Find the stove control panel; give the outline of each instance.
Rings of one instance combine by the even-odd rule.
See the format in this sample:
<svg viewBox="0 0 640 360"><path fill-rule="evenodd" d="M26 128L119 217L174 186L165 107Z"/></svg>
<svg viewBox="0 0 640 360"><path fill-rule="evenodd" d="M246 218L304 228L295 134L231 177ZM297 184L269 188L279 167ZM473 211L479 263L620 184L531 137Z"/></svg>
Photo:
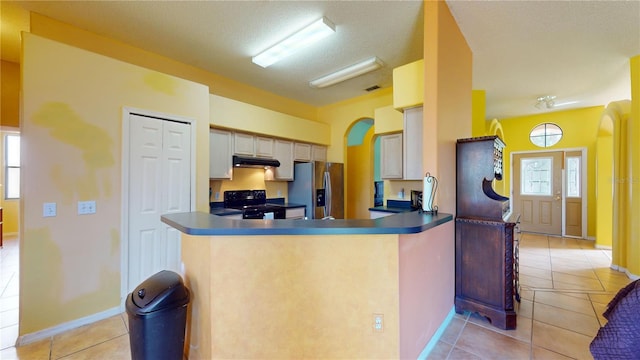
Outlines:
<svg viewBox="0 0 640 360"><path fill-rule="evenodd" d="M266 190L233 190L229 191L224 191L224 208L230 208L241 207L246 206L261 205L266 203Z"/></svg>

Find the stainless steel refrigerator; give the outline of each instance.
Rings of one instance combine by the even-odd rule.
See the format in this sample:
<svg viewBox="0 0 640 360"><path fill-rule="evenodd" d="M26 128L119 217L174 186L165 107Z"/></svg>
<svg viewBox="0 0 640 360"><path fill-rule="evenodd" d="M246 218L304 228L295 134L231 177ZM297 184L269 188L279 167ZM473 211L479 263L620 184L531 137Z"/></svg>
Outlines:
<svg viewBox="0 0 640 360"><path fill-rule="evenodd" d="M320 162L296 163L294 169L294 181L288 183L288 202L306 205L306 217L310 219L318 219L329 218L344 219L344 166L340 163Z"/></svg>

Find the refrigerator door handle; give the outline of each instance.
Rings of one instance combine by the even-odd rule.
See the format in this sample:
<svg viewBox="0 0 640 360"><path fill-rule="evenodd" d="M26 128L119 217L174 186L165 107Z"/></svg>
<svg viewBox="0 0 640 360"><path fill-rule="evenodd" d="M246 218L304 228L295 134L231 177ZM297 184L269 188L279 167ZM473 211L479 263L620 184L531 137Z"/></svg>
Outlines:
<svg viewBox="0 0 640 360"><path fill-rule="evenodd" d="M324 215L326 217L331 215L331 187L330 174L327 170L326 172L325 170L324 175L325 200Z"/></svg>

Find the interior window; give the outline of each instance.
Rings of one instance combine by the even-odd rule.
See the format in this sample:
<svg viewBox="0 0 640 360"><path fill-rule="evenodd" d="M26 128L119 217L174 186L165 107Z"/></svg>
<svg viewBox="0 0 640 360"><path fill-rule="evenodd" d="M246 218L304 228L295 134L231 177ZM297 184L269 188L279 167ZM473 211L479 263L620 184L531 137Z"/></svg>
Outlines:
<svg viewBox="0 0 640 360"><path fill-rule="evenodd" d="M20 136L15 134L5 135L5 199L18 199L20 196Z"/></svg>
<svg viewBox="0 0 640 360"><path fill-rule="evenodd" d="M541 147L549 147L554 145L560 141L563 135L562 129L558 125L550 123L546 123L535 126L530 133L530 141L535 145Z"/></svg>

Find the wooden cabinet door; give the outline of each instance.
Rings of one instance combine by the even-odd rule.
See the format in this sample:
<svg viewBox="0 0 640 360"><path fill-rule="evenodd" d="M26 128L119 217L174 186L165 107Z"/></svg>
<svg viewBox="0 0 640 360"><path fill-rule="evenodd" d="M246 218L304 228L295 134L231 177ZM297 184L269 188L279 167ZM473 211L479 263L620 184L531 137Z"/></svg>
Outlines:
<svg viewBox="0 0 640 360"><path fill-rule="evenodd" d="M402 142L402 133L395 134L386 135L380 136L380 146L381 164L380 168L381 172L380 174L383 179L403 179Z"/></svg>
<svg viewBox="0 0 640 360"><path fill-rule="evenodd" d="M210 179L232 179L232 133L228 131L214 129L210 129Z"/></svg>

